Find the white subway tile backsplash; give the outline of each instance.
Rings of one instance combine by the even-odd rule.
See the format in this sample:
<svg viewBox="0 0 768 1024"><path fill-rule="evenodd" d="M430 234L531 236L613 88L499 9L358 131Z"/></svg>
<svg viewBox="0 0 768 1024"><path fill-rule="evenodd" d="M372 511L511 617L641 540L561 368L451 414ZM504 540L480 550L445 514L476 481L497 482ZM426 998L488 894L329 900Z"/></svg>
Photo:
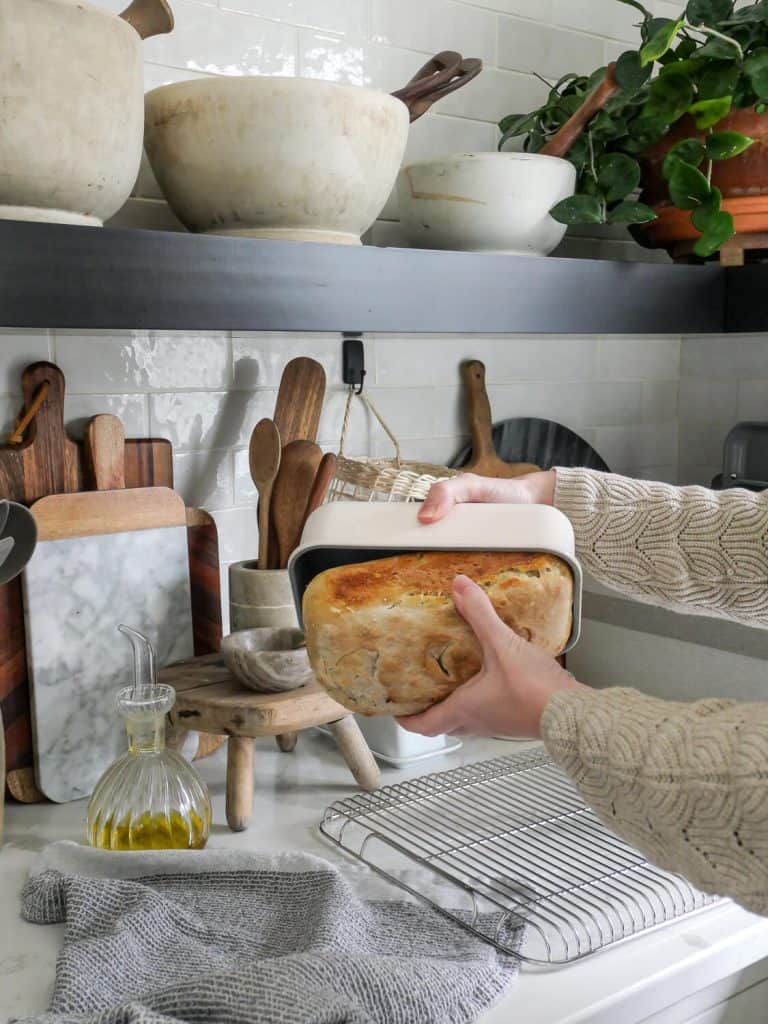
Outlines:
<svg viewBox="0 0 768 1024"><path fill-rule="evenodd" d="M464 2L505 14L516 15L541 22L551 22L553 9L563 0L464 0Z"/></svg>
<svg viewBox="0 0 768 1024"><path fill-rule="evenodd" d="M344 84L362 86L366 85L366 47L364 43L317 32L301 31L299 38L299 73L301 77L331 81Z"/></svg>
<svg viewBox="0 0 768 1024"><path fill-rule="evenodd" d="M677 338L605 338L600 341L598 364L598 375L602 378L613 380L677 380L680 372L680 356L681 340Z"/></svg>
<svg viewBox="0 0 768 1024"><path fill-rule="evenodd" d="M345 35L364 35L367 31L367 0L219 0L219 6L224 10L235 11L289 24L318 29Z"/></svg>
<svg viewBox="0 0 768 1024"><path fill-rule="evenodd" d="M739 382L737 412L738 420L751 420L768 422L768 379L744 380Z"/></svg>
<svg viewBox="0 0 768 1024"><path fill-rule="evenodd" d="M184 499L188 507L203 507L209 510L228 508L233 505L234 499L233 464L232 453L229 449L210 449L203 452L174 453L174 488Z"/></svg>
<svg viewBox="0 0 768 1024"><path fill-rule="evenodd" d="M213 510L212 515L217 525L219 540L219 556L222 567L239 560L256 558L258 554L258 531L256 514L253 507L244 507Z"/></svg>
<svg viewBox="0 0 768 1024"><path fill-rule="evenodd" d="M309 356L322 364L326 374L326 385L330 388L342 386L342 336L334 333L304 334L266 333L237 333L233 335L234 388L250 390L257 387L278 387L286 363L297 357ZM365 341L367 356L371 359L372 342Z"/></svg>
<svg viewBox="0 0 768 1024"><path fill-rule="evenodd" d="M221 9L213 13L205 6L190 0L174 0L175 28L170 34L155 36L144 43L146 61L192 71L229 75L259 74L264 75L292 75L296 73L298 37L297 28Z"/></svg>
<svg viewBox="0 0 768 1024"><path fill-rule="evenodd" d="M675 420L678 416L678 403L679 379L673 380L650 380L642 382L642 403L641 412L643 422L661 422Z"/></svg>
<svg viewBox="0 0 768 1024"><path fill-rule="evenodd" d="M169 439L176 450L198 451L202 449L244 446L248 444L253 427L261 418L271 416L274 408L275 392L267 390L249 392L230 390L203 392L177 392L150 395L150 422L152 433Z"/></svg>
<svg viewBox="0 0 768 1024"><path fill-rule="evenodd" d="M0 394L10 394L17 395L21 393L21 374L29 364L42 360L49 360L52 354L50 338L47 331L19 329L0 329Z"/></svg>
<svg viewBox="0 0 768 1024"><path fill-rule="evenodd" d="M84 393L116 393L132 391L228 387L232 382L231 343L228 335L222 332L167 332L125 331L108 333L95 331L57 331L54 335L56 359L67 377L70 391Z"/></svg>
<svg viewBox="0 0 768 1024"><path fill-rule="evenodd" d="M121 420L127 438L147 437L149 433L148 399L146 395L140 394L117 395L113 394L89 394L85 395L65 394L65 424L70 435L78 439L82 438L87 421L95 415L106 413L116 416Z"/></svg>
<svg viewBox="0 0 768 1024"><path fill-rule="evenodd" d="M420 0L416 4L410 0L372 0L372 37L374 41L430 54L443 50L455 50L472 57L479 57L492 65L496 57L496 17L494 12L450 0Z"/></svg>
<svg viewBox="0 0 768 1024"><path fill-rule="evenodd" d="M603 64L603 42L599 38L518 19L502 17L499 24L499 66L520 72L536 72L545 78L555 80L567 73L589 74Z"/></svg>
<svg viewBox="0 0 768 1024"><path fill-rule="evenodd" d="M668 423L613 426L598 428L596 434L596 449L610 466L618 466L631 467L636 470L649 467L675 464L678 445L678 423L674 421Z"/></svg>
<svg viewBox="0 0 768 1024"><path fill-rule="evenodd" d="M567 3L555 3L553 13L553 21L558 25L588 33L597 34L618 40L640 42L639 24L642 20L640 13L633 7L617 2L602 3L598 6L594 0L568 0Z"/></svg>

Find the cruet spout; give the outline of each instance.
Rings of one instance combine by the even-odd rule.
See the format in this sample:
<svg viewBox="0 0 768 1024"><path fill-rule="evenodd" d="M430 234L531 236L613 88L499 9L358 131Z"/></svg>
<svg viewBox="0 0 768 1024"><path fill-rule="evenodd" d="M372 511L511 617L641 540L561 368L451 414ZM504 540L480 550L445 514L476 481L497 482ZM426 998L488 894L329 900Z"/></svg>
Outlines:
<svg viewBox="0 0 768 1024"><path fill-rule="evenodd" d="M132 646L134 663L134 697L136 697L141 688L156 685L157 681L154 649L146 636L127 625L119 624L117 629L128 638Z"/></svg>

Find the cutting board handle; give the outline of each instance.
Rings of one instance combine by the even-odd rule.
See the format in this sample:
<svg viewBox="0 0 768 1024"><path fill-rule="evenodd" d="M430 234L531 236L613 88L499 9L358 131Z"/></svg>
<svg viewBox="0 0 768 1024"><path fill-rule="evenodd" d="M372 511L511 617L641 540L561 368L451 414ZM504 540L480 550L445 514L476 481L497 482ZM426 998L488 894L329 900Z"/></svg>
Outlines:
<svg viewBox="0 0 768 1024"><path fill-rule="evenodd" d="M31 403L39 387L44 383L48 384L47 394L30 425L21 446L34 446L37 455L35 469L38 479L35 489L37 494L62 493L79 489L80 482L77 476L77 446L66 434L64 422L65 377L58 367L48 362L38 362L28 366L22 375L21 384L25 405Z"/></svg>
<svg viewBox="0 0 768 1024"><path fill-rule="evenodd" d="M480 360L470 360L461 363L461 374L464 386L467 411L467 424L471 437L473 463L484 457L496 457L495 448L493 442L491 409L485 382L485 366Z"/></svg>

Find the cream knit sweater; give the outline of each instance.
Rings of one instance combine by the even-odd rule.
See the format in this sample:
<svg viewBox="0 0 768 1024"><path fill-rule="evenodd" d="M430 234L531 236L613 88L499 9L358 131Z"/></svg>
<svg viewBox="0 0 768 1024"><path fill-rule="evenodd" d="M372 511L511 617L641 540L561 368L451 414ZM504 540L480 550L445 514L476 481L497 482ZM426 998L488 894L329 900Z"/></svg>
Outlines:
<svg viewBox="0 0 768 1024"><path fill-rule="evenodd" d="M719 697L689 704L657 700L630 689L562 692L551 698L542 718L542 736L550 754L574 780L583 797L607 825L660 866L679 872L704 891L730 896L751 910L768 916L768 636L766 632L766 702L746 704ZM574 524L579 560L598 580L634 598L677 611L720 617L768 630L768 491L758 494L738 489L716 492L698 487L678 488L579 469L558 469L555 503Z"/></svg>

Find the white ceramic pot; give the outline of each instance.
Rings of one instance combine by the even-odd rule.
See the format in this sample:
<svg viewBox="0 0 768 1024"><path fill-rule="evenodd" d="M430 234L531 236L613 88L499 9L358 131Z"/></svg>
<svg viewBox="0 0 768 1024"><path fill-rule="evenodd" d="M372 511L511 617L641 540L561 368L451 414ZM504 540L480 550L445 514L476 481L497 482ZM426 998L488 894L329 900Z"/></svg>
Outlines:
<svg viewBox="0 0 768 1024"><path fill-rule="evenodd" d="M412 244L418 248L505 253L542 256L549 254L563 238L566 228L551 217L548 212L557 202L573 194L576 178L575 166L563 159L535 154L486 152L463 154L411 164L403 168L398 180L398 198L401 221Z"/></svg>
<svg viewBox="0 0 768 1024"><path fill-rule="evenodd" d="M408 134L409 112L403 101L374 90L314 80L263 77L219 78L176 83L150 91L145 98L145 145L152 168L173 211L191 231L267 238L359 244L361 235L377 217L392 190L402 159Z"/></svg>
<svg viewBox="0 0 768 1024"><path fill-rule="evenodd" d="M125 203L137 176L142 148L143 67L140 36L126 21L80 0L0 0L0 94L3 103L0 154L0 219L47 221L99 226Z"/></svg>

